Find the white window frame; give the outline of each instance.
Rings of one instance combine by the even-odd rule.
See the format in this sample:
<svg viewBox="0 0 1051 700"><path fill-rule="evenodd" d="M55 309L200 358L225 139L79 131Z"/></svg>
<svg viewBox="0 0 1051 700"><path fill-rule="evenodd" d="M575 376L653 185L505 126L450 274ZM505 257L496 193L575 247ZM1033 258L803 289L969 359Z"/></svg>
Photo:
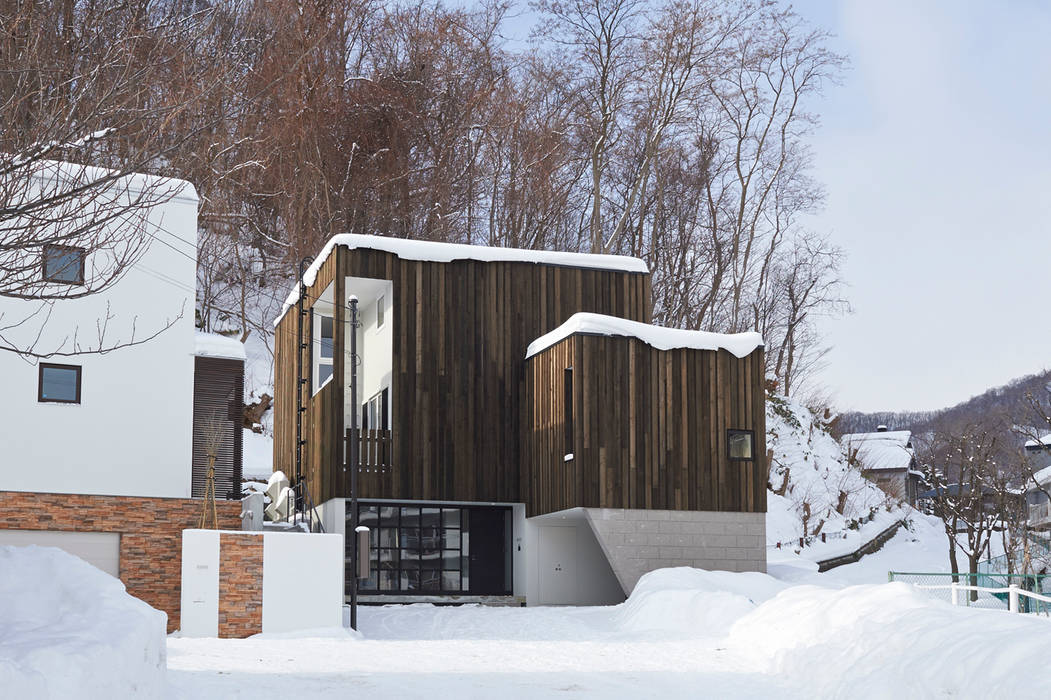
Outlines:
<svg viewBox="0 0 1051 700"><path fill-rule="evenodd" d="M335 319L316 310L312 310L312 377L313 395L317 393L328 383L332 380L334 375L335 337ZM333 331L332 344L333 349L332 357L327 358L321 357L321 346L323 322L325 318L331 319ZM324 381L320 380L322 366L331 366L333 370Z"/></svg>
<svg viewBox="0 0 1051 700"><path fill-rule="evenodd" d="M376 329L378 330L384 327L386 322L385 295L380 295L377 300L376 307Z"/></svg>

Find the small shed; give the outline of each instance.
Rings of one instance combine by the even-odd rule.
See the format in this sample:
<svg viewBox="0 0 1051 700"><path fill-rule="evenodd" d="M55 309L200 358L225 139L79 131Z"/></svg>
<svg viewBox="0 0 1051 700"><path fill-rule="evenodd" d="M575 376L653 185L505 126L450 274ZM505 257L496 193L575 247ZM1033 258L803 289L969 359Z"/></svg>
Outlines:
<svg viewBox="0 0 1051 700"><path fill-rule="evenodd" d="M196 498L204 497L209 466L215 466L215 495L217 499L241 499L244 399L244 371L246 356L243 344L238 339L210 333L197 332L195 338L195 362L193 404L193 434L191 495Z"/></svg>
<svg viewBox="0 0 1051 700"><path fill-rule="evenodd" d="M765 513L767 474L763 340L758 333L723 334L671 329L599 314L577 313L553 331L531 343L527 352L527 382L530 395L526 490L529 513L547 513L578 506L584 507Z"/></svg>

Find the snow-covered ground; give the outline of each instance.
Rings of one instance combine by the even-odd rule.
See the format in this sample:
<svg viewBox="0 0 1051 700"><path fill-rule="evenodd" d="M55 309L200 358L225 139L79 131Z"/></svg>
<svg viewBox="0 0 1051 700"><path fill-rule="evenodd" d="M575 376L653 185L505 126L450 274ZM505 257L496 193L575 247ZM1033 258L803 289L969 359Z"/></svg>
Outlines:
<svg viewBox="0 0 1051 700"><path fill-rule="evenodd" d="M903 583L838 588L789 584L764 575L669 569L646 575L626 604L595 608L511 608L410 606L361 609L361 638L340 631L321 636L216 640L169 639L169 678L175 699L248 698L262 693L317 698L343 698L359 694L386 698L451 697L506 699L548 697L614 698L740 698L1041 697L1051 678L1043 659L1051 643L1051 623L1047 619L955 607L928 598Z"/></svg>
<svg viewBox="0 0 1051 700"><path fill-rule="evenodd" d="M123 583L80 559L56 548L31 546L20 547L0 546L0 697L21 700L65 700L71 698L161 698L165 696L166 615L126 593Z"/></svg>

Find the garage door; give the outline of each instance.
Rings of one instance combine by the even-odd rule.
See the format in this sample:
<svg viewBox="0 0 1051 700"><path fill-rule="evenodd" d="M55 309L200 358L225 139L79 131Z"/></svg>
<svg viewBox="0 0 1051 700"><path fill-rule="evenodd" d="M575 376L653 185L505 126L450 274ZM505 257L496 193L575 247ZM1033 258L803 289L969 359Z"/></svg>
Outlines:
<svg viewBox="0 0 1051 700"><path fill-rule="evenodd" d="M120 537L119 533L73 532L49 531L15 530L0 529L0 545L35 545L56 547L81 558L114 577L119 577L119 551Z"/></svg>

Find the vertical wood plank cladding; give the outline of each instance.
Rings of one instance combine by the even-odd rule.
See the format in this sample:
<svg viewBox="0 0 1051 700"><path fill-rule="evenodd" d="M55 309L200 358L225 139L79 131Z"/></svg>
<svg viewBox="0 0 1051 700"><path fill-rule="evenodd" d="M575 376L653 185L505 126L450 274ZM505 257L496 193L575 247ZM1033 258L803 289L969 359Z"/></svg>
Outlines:
<svg viewBox="0 0 1051 700"><path fill-rule="evenodd" d="M444 263L401 259L385 251L337 248L320 269L315 283L308 289L308 306L336 277L360 277L392 280L393 341L391 401L392 415L392 468L384 481L369 478L360 491L362 497L496 501L522 501L546 479L544 473L523 473L524 454L541 448L526 443L532 421L528 411L525 352L529 343L581 311L618 315L638 322L650 319L649 275L644 274L510 262L453 261ZM340 495L343 423L343 393L338 378L306 400L304 470L315 502ZM295 457L295 312L294 308L280 321L275 348L275 467L292 474ZM561 382L562 367L551 379Z"/></svg>
<svg viewBox="0 0 1051 700"><path fill-rule="evenodd" d="M765 402L763 383L763 351L759 349L742 359L725 351L679 350L661 351L633 338L575 334L528 360L531 439L526 455L535 478L523 480L523 491L530 516L577 506L593 507L766 512ZM564 393L564 368L574 366L574 407L577 424L573 462L564 463L562 397ZM726 431L731 428L753 430L756 438L754 461L729 461L726 452Z"/></svg>

